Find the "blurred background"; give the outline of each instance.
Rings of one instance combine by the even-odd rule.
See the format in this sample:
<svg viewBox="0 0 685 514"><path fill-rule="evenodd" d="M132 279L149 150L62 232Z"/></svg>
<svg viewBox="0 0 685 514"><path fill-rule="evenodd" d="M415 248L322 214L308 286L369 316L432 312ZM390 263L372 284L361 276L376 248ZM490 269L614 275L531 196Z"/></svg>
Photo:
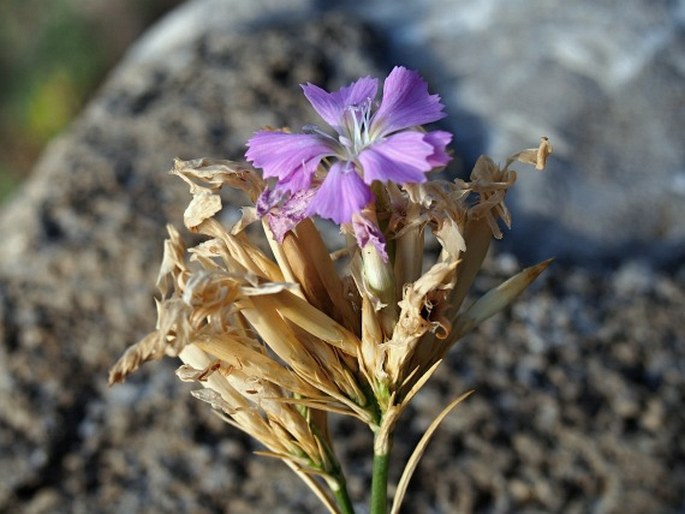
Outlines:
<svg viewBox="0 0 685 514"><path fill-rule="evenodd" d="M0 114L0 203L4 200L26 176L46 143L55 135L76 115L129 45L151 24L170 9L181 3L181 0L52 0L48 2L40 0L3 0L0 4Z"/></svg>

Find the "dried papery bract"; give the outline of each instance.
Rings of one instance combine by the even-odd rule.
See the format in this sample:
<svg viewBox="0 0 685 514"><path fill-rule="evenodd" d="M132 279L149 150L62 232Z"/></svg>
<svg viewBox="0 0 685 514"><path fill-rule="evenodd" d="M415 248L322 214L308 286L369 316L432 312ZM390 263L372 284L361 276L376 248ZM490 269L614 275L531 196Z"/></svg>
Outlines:
<svg viewBox="0 0 685 514"><path fill-rule="evenodd" d="M178 372L183 380L197 381L205 387L194 395L210 403L227 421L258 439L268 450L268 454L282 459L299 472L319 476L335 490L342 477L328 434L324 412L331 411L353 416L369 423L374 415L357 377L356 357L360 347L350 304L335 304L343 298L342 290L328 296L328 314L306 300L302 292L308 276L300 274L301 281L285 281L285 277L297 279L291 269L271 260L242 230L247 224L242 216L237 227L225 228L213 217L221 210L220 185L242 188L253 202L263 185L255 171L234 163L200 159L187 162L177 161L172 173L181 177L189 184L193 198L184 217L188 230L206 235L208 239L186 251L177 231L170 227L158 283L162 296L158 304L158 323L155 331L125 353L110 373L110 382L120 382L143 362L167 355L180 357L185 364ZM322 270L334 269L330 263L314 262L303 252L284 252L291 266L310 271L321 281ZM320 482L303 476L321 498ZM332 318L329 314L351 325L351 329ZM325 276L325 283L335 283L332 276Z"/></svg>
<svg viewBox="0 0 685 514"><path fill-rule="evenodd" d="M374 478L378 462L380 481L388 480L382 469L386 467L394 428L403 410L435 371L446 352L460 337L486 319L508 305L549 265L549 260L523 271L486 295L461 313L461 307L489 248L491 239L503 237L499 222L509 227L512 220L504 203L505 193L515 183L516 173L509 167L516 161L534 165L541 170L551 151L551 146L546 138L542 138L539 148L525 150L510 157L503 167L498 167L490 158L482 157L477 161L469 182L456 180L451 182L434 181L397 188L389 185L387 194L394 200L386 204L390 212L380 214L392 220L385 237L396 242L399 249L395 256L396 277L413 277L416 273L415 253L405 244L412 240L419 246L418 237L428 226L442 248L434 262L423 275L394 289L400 311L392 333L383 330L383 308L376 290L365 283L365 277L374 276L366 268L376 263L363 260L364 272L357 272L357 281L363 300L362 333L363 363L381 411L380 424L375 428L374 461ZM385 512L385 489L372 490L372 508L378 508L373 512ZM398 494L403 494L416 462L417 457L410 460ZM428 434L415 455L421 455L430 435ZM431 434L442 418L442 414L432 427ZM400 508L396 502L393 506L394 513ZM397 258L404 261L398 268ZM371 341L376 336L380 344Z"/></svg>

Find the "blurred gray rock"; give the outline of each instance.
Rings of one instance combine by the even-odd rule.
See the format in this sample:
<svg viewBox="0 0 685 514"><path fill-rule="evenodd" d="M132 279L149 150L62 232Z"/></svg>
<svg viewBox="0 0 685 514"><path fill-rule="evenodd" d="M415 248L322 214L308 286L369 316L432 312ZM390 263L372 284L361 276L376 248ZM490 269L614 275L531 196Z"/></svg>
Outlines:
<svg viewBox="0 0 685 514"><path fill-rule="evenodd" d="M523 172L511 199L516 229L507 237L519 255L537 259L555 255L572 261L625 260L641 256L663 264L677 264L685 255L685 117L685 3L681 0L609 0L605 1L493 0L379 0L360 3L349 0L333 4L346 6L379 27L390 41L389 65L396 62L421 70L445 100L450 116L446 122L456 135L456 149L471 163L481 152L501 160L521 148L534 145L542 134L550 137L556 151L546 173Z"/></svg>

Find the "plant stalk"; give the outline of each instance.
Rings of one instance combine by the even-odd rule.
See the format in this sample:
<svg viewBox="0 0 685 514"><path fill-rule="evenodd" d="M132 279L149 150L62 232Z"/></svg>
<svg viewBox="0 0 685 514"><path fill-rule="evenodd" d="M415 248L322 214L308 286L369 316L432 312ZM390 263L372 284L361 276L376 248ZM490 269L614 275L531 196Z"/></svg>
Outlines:
<svg viewBox="0 0 685 514"><path fill-rule="evenodd" d="M374 452L372 475L370 510L370 514L387 514L387 503L388 475L390 456L390 452L388 451L385 453L380 453Z"/></svg>
<svg viewBox="0 0 685 514"><path fill-rule="evenodd" d="M340 475L336 477L335 484L331 488L337 504L340 509L341 514L355 514L355 511L349 495L344 477Z"/></svg>

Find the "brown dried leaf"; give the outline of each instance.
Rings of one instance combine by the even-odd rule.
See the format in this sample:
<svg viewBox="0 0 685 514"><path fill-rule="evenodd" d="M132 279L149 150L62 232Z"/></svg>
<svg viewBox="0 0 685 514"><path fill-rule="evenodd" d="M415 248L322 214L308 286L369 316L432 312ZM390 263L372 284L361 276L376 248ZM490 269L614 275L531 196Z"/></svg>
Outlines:
<svg viewBox="0 0 685 514"><path fill-rule="evenodd" d="M197 369L185 363L176 370L176 375L182 382L203 382L215 372L221 368L221 363L217 360L204 369Z"/></svg>
<svg viewBox="0 0 685 514"><path fill-rule="evenodd" d="M116 383L123 383L128 375L134 372L145 362L153 360L157 360L164 356L165 352L165 344L159 333L156 331L149 334L137 343L129 347L110 370L108 383L111 386Z"/></svg>
<svg viewBox="0 0 685 514"><path fill-rule="evenodd" d="M401 311L398 323L395 328L391 342L420 337L430 328L436 328L435 323L429 318L434 307L444 301L447 290L452 288L451 279L457 265L456 261L449 263L438 263L434 265L422 276L412 284L406 285L403 292L403 297L399 304Z"/></svg>
<svg viewBox="0 0 685 514"><path fill-rule="evenodd" d="M246 227L256 222L260 221L260 218L255 207L246 207L241 208L241 216L239 220L234 224L230 231L230 235L236 235L243 231Z"/></svg>
<svg viewBox="0 0 685 514"><path fill-rule="evenodd" d="M467 217L467 206L466 201L469 191L468 184L460 180L452 182L438 181L437 180L418 185L404 186L412 202L424 206L425 212L420 215L413 215L407 220L405 228L417 222L424 223L430 222L434 234L443 248L444 252L452 258L458 258L460 252L464 251L465 247L463 232ZM409 207L406 214L410 214Z"/></svg>
<svg viewBox="0 0 685 514"><path fill-rule="evenodd" d="M541 137L539 146L536 148L532 148L526 149L510 157L507 166L515 160L525 164L530 164L535 165L536 170L543 170L546 165L547 160L553 150L551 143L547 137Z"/></svg>
<svg viewBox="0 0 685 514"><path fill-rule="evenodd" d="M277 309L283 317L291 321L309 333L337 348L349 355L356 355L360 342L356 336L334 320L302 299L287 291L283 291L272 298Z"/></svg>
<svg viewBox="0 0 685 514"><path fill-rule="evenodd" d="M274 295L286 291L291 292L295 290L299 287L298 284L287 282L264 282L266 283L256 284L253 286L245 286L241 287L241 292L246 296L255 296Z"/></svg>
<svg viewBox="0 0 685 514"><path fill-rule="evenodd" d="M239 340L227 334L218 334L213 336L208 336L196 341L195 345L209 354L222 360L228 366L241 370L245 373L274 383L291 392L313 398L321 396L318 391L282 365L266 355L246 346Z"/></svg>
<svg viewBox="0 0 685 514"><path fill-rule="evenodd" d="M175 278L181 271L185 269L184 254L185 248L183 244L179 232L170 224L166 226L170 238L164 241L164 248L163 257L156 281L156 285L162 294L162 297L166 297L171 285L175 282Z"/></svg>
<svg viewBox="0 0 685 514"><path fill-rule="evenodd" d="M224 243L229 259L225 260L230 272L249 272L273 282L284 282L283 274L277 264L265 255L253 242L248 239L244 233L233 235L227 232L223 226L215 219L208 219L197 228L197 232L219 239Z"/></svg>
<svg viewBox="0 0 685 514"><path fill-rule="evenodd" d="M211 190L203 188L197 188L193 195L192 199L184 213L184 223L187 228L192 230L199 226L204 221L212 217L222 209L221 199L219 195L211 192Z"/></svg>
<svg viewBox="0 0 685 514"><path fill-rule="evenodd" d="M446 216L437 222L437 226L433 231L436 237L445 251L453 258L458 258L461 252L466 251L466 243L459 223L449 216Z"/></svg>
<svg viewBox="0 0 685 514"><path fill-rule="evenodd" d="M449 331L449 322L441 317L435 319L433 310L440 311L448 293L452 286L453 275L458 262L454 261L450 263L437 263L426 273L415 282L405 286L402 299L398 304L401 310L400 315L391 339L386 343L387 359L385 370L391 376L394 383L399 384L410 371L409 367L419 340L428 332Z"/></svg>
<svg viewBox="0 0 685 514"><path fill-rule="evenodd" d="M229 415L234 415L237 411L237 409L224 399L220 393L212 389L206 388L191 391L191 395L196 398L210 404L213 409L223 412Z"/></svg>
<svg viewBox="0 0 685 514"><path fill-rule="evenodd" d="M548 259L533 266L525 269L486 293L455 319L455 329L450 339L455 340L474 328L485 320L506 307L520 294L552 263L553 259Z"/></svg>
<svg viewBox="0 0 685 514"><path fill-rule="evenodd" d="M176 159L170 174L176 175L189 184L192 193L194 193L194 187L207 187L214 191L225 185L244 191L253 203L264 188L264 181L258 173L243 163L239 163L227 160L204 158L199 158L187 161Z"/></svg>

